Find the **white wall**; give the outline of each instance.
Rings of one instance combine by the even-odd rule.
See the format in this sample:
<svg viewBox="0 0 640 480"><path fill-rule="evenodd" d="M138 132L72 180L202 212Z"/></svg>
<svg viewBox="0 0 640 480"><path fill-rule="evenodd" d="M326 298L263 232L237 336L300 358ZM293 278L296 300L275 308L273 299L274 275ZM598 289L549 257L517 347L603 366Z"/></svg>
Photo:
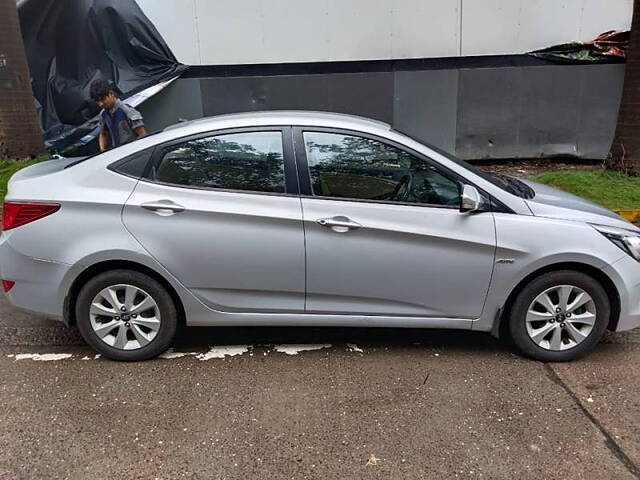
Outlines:
<svg viewBox="0 0 640 480"><path fill-rule="evenodd" d="M139 5L154 24L182 63L195 65L300 62L515 54L575 40L589 40L605 30L630 28L633 0L137 0Z"/></svg>
<svg viewBox="0 0 640 480"><path fill-rule="evenodd" d="M553 45L577 40L587 41L608 30L630 28L633 0L463 0L463 27L462 55L477 55L523 53Z"/></svg>

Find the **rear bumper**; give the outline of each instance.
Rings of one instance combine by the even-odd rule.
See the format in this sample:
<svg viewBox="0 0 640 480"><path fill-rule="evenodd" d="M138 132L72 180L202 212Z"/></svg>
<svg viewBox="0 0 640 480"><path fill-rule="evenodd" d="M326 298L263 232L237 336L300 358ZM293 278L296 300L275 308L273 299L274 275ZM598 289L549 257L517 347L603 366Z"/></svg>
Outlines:
<svg viewBox="0 0 640 480"><path fill-rule="evenodd" d="M63 279L71 267L70 265L45 259L39 259L28 256L20 252L18 248L14 247L11 242L11 235L3 232L0 238L0 278L13 281L15 285L7 294L10 303L15 307L21 310L50 317L59 320L63 320L63 304L58 291Z"/></svg>
<svg viewBox="0 0 640 480"><path fill-rule="evenodd" d="M620 300L620 313L619 320L615 329L617 331L623 331L635 328L640 327L640 263L627 255L625 257L608 266L603 268L603 272L610 277L617 287Z"/></svg>

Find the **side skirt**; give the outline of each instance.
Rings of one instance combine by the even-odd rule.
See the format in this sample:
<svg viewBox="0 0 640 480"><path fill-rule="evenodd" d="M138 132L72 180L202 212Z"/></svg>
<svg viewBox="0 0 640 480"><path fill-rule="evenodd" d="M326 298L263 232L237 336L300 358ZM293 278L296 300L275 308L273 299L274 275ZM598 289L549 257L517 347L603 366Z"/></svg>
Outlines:
<svg viewBox="0 0 640 480"><path fill-rule="evenodd" d="M251 313L227 313L217 312L208 318L197 317L191 319L187 314L187 325L192 326L313 326L340 327L379 327L461 329L471 330L474 319L448 318L397 317L379 316L347 315L305 314Z"/></svg>

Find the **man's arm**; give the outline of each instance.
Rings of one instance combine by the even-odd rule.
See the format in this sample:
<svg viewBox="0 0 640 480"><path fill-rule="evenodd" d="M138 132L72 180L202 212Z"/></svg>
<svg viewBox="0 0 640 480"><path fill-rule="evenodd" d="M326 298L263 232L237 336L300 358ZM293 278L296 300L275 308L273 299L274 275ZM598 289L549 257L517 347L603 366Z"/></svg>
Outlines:
<svg viewBox="0 0 640 480"><path fill-rule="evenodd" d="M138 139L139 138L144 137L147 133L144 125L144 121L142 116L140 112L132 107L128 105L124 104L125 111L127 115L131 129Z"/></svg>
<svg viewBox="0 0 640 480"><path fill-rule="evenodd" d="M138 138L144 137L147 133L145 127L143 126L132 129Z"/></svg>
<svg viewBox="0 0 640 480"><path fill-rule="evenodd" d="M102 152L108 149L108 137L107 133L103 127L100 131L98 139L100 151Z"/></svg>

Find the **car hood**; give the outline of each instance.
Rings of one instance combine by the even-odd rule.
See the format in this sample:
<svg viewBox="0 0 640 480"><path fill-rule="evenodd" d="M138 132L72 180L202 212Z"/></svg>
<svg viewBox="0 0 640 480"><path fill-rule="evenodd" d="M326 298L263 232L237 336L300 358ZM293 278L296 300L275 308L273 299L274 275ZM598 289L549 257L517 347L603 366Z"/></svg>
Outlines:
<svg viewBox="0 0 640 480"><path fill-rule="evenodd" d="M543 184L527 180L521 180L535 191L535 196L531 199L525 199L532 213L536 216L578 221L629 229L638 229L631 223L619 216L614 212L594 203L579 197L548 186Z"/></svg>

